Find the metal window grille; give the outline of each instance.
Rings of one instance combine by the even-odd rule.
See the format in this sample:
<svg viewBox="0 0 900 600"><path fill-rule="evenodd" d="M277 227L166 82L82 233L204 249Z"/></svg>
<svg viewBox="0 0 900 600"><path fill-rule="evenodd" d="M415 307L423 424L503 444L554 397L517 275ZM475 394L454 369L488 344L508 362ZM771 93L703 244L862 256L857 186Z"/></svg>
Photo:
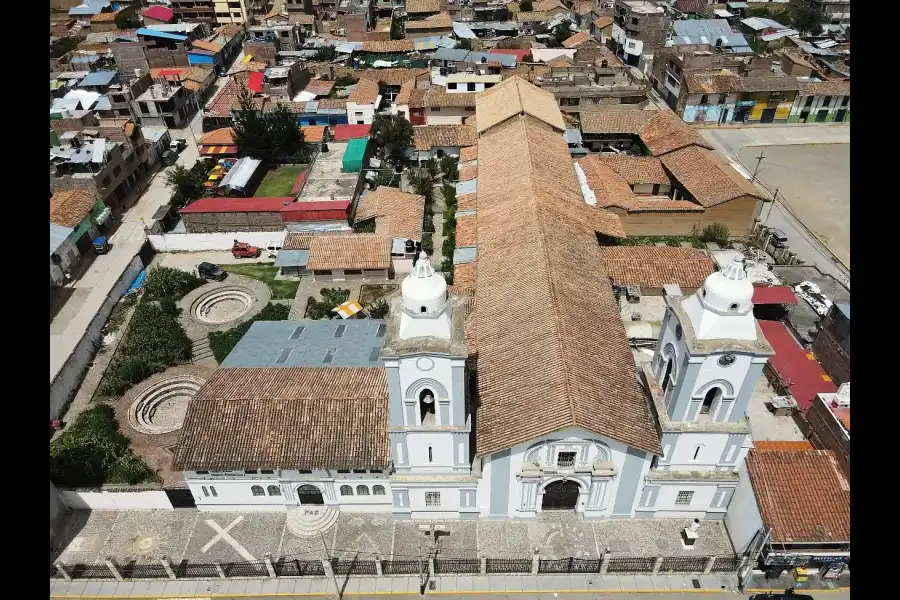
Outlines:
<svg viewBox="0 0 900 600"><path fill-rule="evenodd" d="M557 459L557 466L561 468L568 468L574 466L576 453L574 452L559 452Z"/></svg>
<svg viewBox="0 0 900 600"><path fill-rule="evenodd" d="M164 579L168 577L167 572L161 563L149 563L141 564L133 562L118 567L121 576L125 579Z"/></svg>
<svg viewBox="0 0 900 600"><path fill-rule="evenodd" d="M435 559L435 573L439 574L444 573L469 574L476 574L480 573L480 559L452 558Z"/></svg>
<svg viewBox="0 0 900 600"><path fill-rule="evenodd" d="M571 557L571 558L551 560L547 559L540 559L538 573L597 573L600 569L600 559L582 559Z"/></svg>
<svg viewBox="0 0 900 600"><path fill-rule="evenodd" d="M653 557L610 557L608 565L608 573L643 573L652 572L655 560Z"/></svg>
<svg viewBox="0 0 900 600"><path fill-rule="evenodd" d="M187 561L183 561L177 565L173 567L177 578L186 578L190 579L199 578L218 578L219 574L214 564L208 563L190 563Z"/></svg>
<svg viewBox="0 0 900 600"><path fill-rule="evenodd" d="M677 505L690 505L695 491L678 491L675 503Z"/></svg>
<svg viewBox="0 0 900 600"><path fill-rule="evenodd" d="M420 561L416 560L400 560L394 559L392 560L386 560L382 562L382 570L384 575L401 575L418 574L420 571ZM421 569L427 571L427 563L421 561Z"/></svg>
<svg viewBox="0 0 900 600"><path fill-rule="evenodd" d="M660 567L660 572L691 573L702 573L705 569L707 562L707 557L699 556L677 556L673 557L664 557Z"/></svg>
<svg viewBox="0 0 900 600"><path fill-rule="evenodd" d="M425 503L426 507L437 507L441 506L441 499L440 492L425 492Z"/></svg>
<svg viewBox="0 0 900 600"><path fill-rule="evenodd" d="M497 559L488 558L486 561L486 573L530 573L532 566L532 559L511 559L495 558Z"/></svg>

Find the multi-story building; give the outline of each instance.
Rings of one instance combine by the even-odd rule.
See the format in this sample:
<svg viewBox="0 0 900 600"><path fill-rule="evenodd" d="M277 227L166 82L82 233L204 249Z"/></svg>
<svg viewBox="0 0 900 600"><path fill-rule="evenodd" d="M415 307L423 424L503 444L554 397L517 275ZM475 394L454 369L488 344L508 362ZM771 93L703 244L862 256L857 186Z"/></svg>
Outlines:
<svg viewBox="0 0 900 600"><path fill-rule="evenodd" d="M612 36L617 54L622 54L623 61L632 66L636 66L649 61L657 50L665 46L671 20L663 7L649 0L616 0Z"/></svg>
<svg viewBox="0 0 900 600"><path fill-rule="evenodd" d="M801 2L798 0L792 0L792 4L807 6L813 6L826 17L830 23L834 25L850 23L850 0L805 0Z"/></svg>
<svg viewBox="0 0 900 600"><path fill-rule="evenodd" d="M611 55L593 62L579 63L578 59L579 49L576 53L576 63L562 58L550 62L542 73L533 77L532 82L540 88L551 92L557 98L561 112L573 114L627 104L629 108L643 108L648 102L648 85L635 80L631 73L618 59Z"/></svg>
<svg viewBox="0 0 900 600"><path fill-rule="evenodd" d="M801 81L799 85L799 92L796 100L792 106L788 122L850 122L850 81L840 80L830 80L828 81Z"/></svg>
<svg viewBox="0 0 900 600"><path fill-rule="evenodd" d="M145 125L159 127L178 128L199 108L192 100L193 96L189 94L184 86L177 83L171 84L164 78L152 85L137 98L141 121Z"/></svg>
<svg viewBox="0 0 900 600"><path fill-rule="evenodd" d="M271 20L263 24L247 27L248 35L246 43L262 42L275 44L277 51L298 51L302 49L303 37L299 27L286 21L277 21Z"/></svg>
<svg viewBox="0 0 900 600"><path fill-rule="evenodd" d="M215 8L216 0L172 0L171 4L171 8L175 16L176 20L183 22L192 22L215 23Z"/></svg>
<svg viewBox="0 0 900 600"><path fill-rule="evenodd" d="M851 368L850 355L850 304L834 304L820 323L818 332L812 346L812 350L822 366L835 383L839 385L850 381Z"/></svg>
<svg viewBox="0 0 900 600"><path fill-rule="evenodd" d="M215 21L218 25L222 25L230 23L242 24L248 21L248 15L245 0L214 0L213 5L215 17Z"/></svg>

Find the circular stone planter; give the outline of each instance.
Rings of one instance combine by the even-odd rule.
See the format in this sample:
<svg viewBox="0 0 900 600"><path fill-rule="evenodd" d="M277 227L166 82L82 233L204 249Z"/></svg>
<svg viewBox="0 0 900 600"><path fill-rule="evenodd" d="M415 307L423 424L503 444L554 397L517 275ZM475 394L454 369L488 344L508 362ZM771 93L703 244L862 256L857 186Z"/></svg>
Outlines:
<svg viewBox="0 0 900 600"><path fill-rule="evenodd" d="M258 280L230 273L224 282L211 282L201 286L188 294L177 303L182 312L179 319L191 339L213 331L227 330L253 317L267 305L271 297L271 292L266 284Z"/></svg>
<svg viewBox="0 0 900 600"><path fill-rule="evenodd" d="M242 287L222 287L209 291L198 298L191 308L192 317L201 322L214 325L221 325L239 319L248 313L252 309L255 299L250 291Z"/></svg>
<svg viewBox="0 0 900 600"><path fill-rule="evenodd" d="M191 398L205 382L203 378L184 375L180 375L161 380L144 390L132 404L128 411L129 423L133 429L139 432L151 435L159 435L178 430L182 427L189 402Z"/></svg>

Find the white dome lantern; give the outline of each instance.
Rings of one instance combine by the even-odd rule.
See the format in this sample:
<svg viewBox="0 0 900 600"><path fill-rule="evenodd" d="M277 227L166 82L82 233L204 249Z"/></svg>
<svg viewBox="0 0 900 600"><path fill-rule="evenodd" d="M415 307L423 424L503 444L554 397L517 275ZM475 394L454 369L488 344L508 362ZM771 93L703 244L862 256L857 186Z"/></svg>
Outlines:
<svg viewBox="0 0 900 600"><path fill-rule="evenodd" d="M754 289L744 270L744 257L738 254L723 271L713 273L707 277L701 289L684 301L683 308L689 317L697 339L720 339L755 340L757 335L752 299Z"/></svg>
<svg viewBox="0 0 900 600"><path fill-rule="evenodd" d="M435 271L427 254L422 251L410 274L401 282L401 298L403 313L401 317L400 338L425 336L450 337L450 308L447 301L448 295L448 288L445 278Z"/></svg>

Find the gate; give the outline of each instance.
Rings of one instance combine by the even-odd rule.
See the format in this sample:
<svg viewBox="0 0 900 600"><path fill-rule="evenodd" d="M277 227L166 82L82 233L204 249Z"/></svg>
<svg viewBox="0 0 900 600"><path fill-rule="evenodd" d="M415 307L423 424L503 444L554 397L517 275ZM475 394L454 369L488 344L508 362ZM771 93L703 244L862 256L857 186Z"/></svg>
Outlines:
<svg viewBox="0 0 900 600"><path fill-rule="evenodd" d="M532 559L522 559L486 558L486 573L530 573L532 566Z"/></svg>
<svg viewBox="0 0 900 600"><path fill-rule="evenodd" d="M444 558L434 560L436 574L452 573L457 574L480 574L480 559L450 558Z"/></svg>
<svg viewBox="0 0 900 600"><path fill-rule="evenodd" d="M651 557L610 557L607 571L610 573L648 573L652 572L655 558Z"/></svg>
<svg viewBox="0 0 900 600"><path fill-rule="evenodd" d="M332 564L335 574L340 575L377 575L376 566L374 560L358 560L354 559L348 560L332 559Z"/></svg>
<svg viewBox="0 0 900 600"><path fill-rule="evenodd" d="M277 577L294 576L324 576L325 572L321 561L297 560L288 560L282 559L273 564Z"/></svg>
<svg viewBox="0 0 900 600"><path fill-rule="evenodd" d="M312 485L306 484L298 487L296 491L298 499L301 505L323 505L324 501L322 493L320 489Z"/></svg>
<svg viewBox="0 0 900 600"><path fill-rule="evenodd" d="M545 487L543 496L542 505L542 510L574 510L577 502L580 490L580 485L574 480L553 482Z"/></svg>
<svg viewBox="0 0 900 600"><path fill-rule="evenodd" d="M412 560L394 560L386 560L382 561L382 570L384 575L418 575L421 567L424 573L428 567L426 561Z"/></svg>
<svg viewBox="0 0 900 600"><path fill-rule="evenodd" d="M573 558L550 560L540 559L538 573L597 573L600 569L600 559L583 559L571 557Z"/></svg>
<svg viewBox="0 0 900 600"><path fill-rule="evenodd" d="M701 557L678 556L674 557L664 557L661 563L659 573L666 573L671 572L680 573L702 573L705 569L707 562L707 557Z"/></svg>
<svg viewBox="0 0 900 600"><path fill-rule="evenodd" d="M195 500L190 489L186 488L174 488L172 489L163 489L167 496L173 507L174 508L196 508Z"/></svg>

